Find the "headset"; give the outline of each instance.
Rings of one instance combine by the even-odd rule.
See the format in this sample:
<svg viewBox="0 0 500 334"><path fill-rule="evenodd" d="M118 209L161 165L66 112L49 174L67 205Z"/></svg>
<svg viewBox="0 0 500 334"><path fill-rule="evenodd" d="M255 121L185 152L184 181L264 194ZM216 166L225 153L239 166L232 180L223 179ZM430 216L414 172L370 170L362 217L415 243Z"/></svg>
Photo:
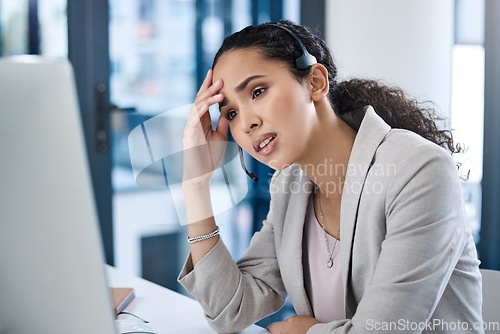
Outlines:
<svg viewBox="0 0 500 334"><path fill-rule="evenodd" d="M297 69L302 70L306 69L313 65L317 63L316 58L308 52L306 48L297 36L289 29L283 26L275 24L268 24L277 27L284 30L292 36L298 43L302 51L302 55L296 59L296 65ZM239 150L241 166L245 172L254 182L258 182L258 177L254 173L250 173L246 168L244 163L243 154L242 150L240 146L238 146Z"/></svg>
<svg viewBox="0 0 500 334"><path fill-rule="evenodd" d="M298 37L289 29L281 25L273 24L268 24L277 27L284 30L290 34L298 43L302 51L302 55L300 56L296 59L296 63L297 69L301 70L305 70L306 69L317 63L317 61L315 57L308 52L306 48Z"/></svg>
<svg viewBox="0 0 500 334"><path fill-rule="evenodd" d="M258 180L258 178L254 173L250 173L246 168L244 161L242 149L240 146L238 146L240 158L241 165L246 174L255 182L259 181Z"/></svg>

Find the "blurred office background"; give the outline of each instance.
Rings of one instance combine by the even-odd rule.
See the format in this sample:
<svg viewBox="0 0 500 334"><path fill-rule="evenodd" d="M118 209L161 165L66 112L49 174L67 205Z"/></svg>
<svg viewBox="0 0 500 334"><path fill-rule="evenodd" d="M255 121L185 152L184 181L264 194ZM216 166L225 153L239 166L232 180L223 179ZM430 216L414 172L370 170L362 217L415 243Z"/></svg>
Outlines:
<svg viewBox="0 0 500 334"><path fill-rule="evenodd" d="M249 25L285 18L311 27L326 39L337 62L341 79L356 76L379 79L389 84L401 86L419 100L432 100L448 122L443 125L452 129L455 137L467 147L466 153L457 158L463 178L463 194L482 265L486 268L500 269L500 179L497 172L500 162L500 90L500 4L494 0L311 0L0 0L0 56L39 54L49 57L69 58L74 68L107 261L122 270L145 278L172 289L184 292L175 280L187 254L186 228L180 226L171 194L167 190L142 188L135 183L131 168L127 138L131 130L145 121L166 111L191 103L224 37ZM218 217L222 235L234 258L238 259L248 246L252 233L259 229L268 209L269 196L266 189L272 171L246 155L249 170L256 173L261 180L256 184L248 180L249 192L244 201ZM182 140L183 126L174 116L165 132L165 142ZM263 321L263 325L293 313L288 304L280 313Z"/></svg>

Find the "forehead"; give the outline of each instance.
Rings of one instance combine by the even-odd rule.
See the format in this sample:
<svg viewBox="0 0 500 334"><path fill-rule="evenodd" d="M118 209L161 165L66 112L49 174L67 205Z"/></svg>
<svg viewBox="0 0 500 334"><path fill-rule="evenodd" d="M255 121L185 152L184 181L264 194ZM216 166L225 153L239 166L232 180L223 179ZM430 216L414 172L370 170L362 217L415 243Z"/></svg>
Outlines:
<svg viewBox="0 0 500 334"><path fill-rule="evenodd" d="M213 80L214 82L221 78L224 82L224 86L235 84L237 84L246 78L250 76L258 74L271 75L284 71L289 72L285 63L263 57L260 51L252 48L244 49L232 50L225 53L220 57L213 71Z"/></svg>

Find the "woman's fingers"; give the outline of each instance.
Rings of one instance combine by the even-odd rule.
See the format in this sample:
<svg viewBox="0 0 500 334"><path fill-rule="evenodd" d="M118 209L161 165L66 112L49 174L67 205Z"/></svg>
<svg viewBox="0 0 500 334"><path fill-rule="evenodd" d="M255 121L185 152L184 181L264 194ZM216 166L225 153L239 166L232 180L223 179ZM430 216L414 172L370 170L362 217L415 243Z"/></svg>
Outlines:
<svg viewBox="0 0 500 334"><path fill-rule="evenodd" d="M220 102L223 98L222 94L218 94L208 98L193 106L193 109L188 119L191 119L191 125L193 121L200 124L205 131L208 126L211 130L211 119L209 111L209 107L214 104ZM195 111L196 115L193 114Z"/></svg>
<svg viewBox="0 0 500 334"><path fill-rule="evenodd" d="M207 97L208 96L216 94L222 87L223 85L222 80L218 80L214 82L213 81L213 74L212 70L209 70L196 96L195 101L195 102L203 99Z"/></svg>
<svg viewBox="0 0 500 334"><path fill-rule="evenodd" d="M199 103L200 104L196 103L198 105L197 108L196 108L200 117L208 110L211 105L221 102L223 99L223 95L219 93L219 94L214 95L208 97Z"/></svg>
<svg viewBox="0 0 500 334"><path fill-rule="evenodd" d="M213 72L211 69L209 69L205 78L200 88L200 90L204 89L208 89L210 86L212 82Z"/></svg>
<svg viewBox="0 0 500 334"><path fill-rule="evenodd" d="M203 117L209 109L210 106L223 100L222 94L217 92L223 87L222 80L218 80L212 84L213 76L213 71L209 70L202 84L194 102L195 108L198 113L199 118L202 119L202 118L207 119L207 117ZM210 119L208 116L208 122Z"/></svg>
<svg viewBox="0 0 500 334"><path fill-rule="evenodd" d="M224 116L219 117L215 131L213 130L211 116L209 110L210 106L220 102L224 99L223 93L219 93L223 85L222 79L212 83L213 77L211 69L202 84L189 113L183 139L184 155L184 167L189 166L189 170L197 171L194 174L185 172L186 180L206 175L210 176L213 171L220 162L224 154L228 130L228 123Z"/></svg>
<svg viewBox="0 0 500 334"><path fill-rule="evenodd" d="M204 114L208 111L210 106L223 100L223 95L221 94L215 94L217 95L210 96L203 100L194 103L190 111L190 113L188 117L188 120L192 118L197 119L201 119ZM196 113L198 117L194 117L194 112Z"/></svg>
<svg viewBox="0 0 500 334"><path fill-rule="evenodd" d="M200 90L194 102L197 103L204 100L209 97L216 95L219 92L223 85L222 80L218 80L206 89L202 88L200 88Z"/></svg>
<svg viewBox="0 0 500 334"><path fill-rule="evenodd" d="M223 85L222 80L219 80L212 84L213 74L212 70L209 70L202 84L189 114L184 135L184 140L192 144L210 141L212 136L213 131L209 109L211 105L221 102L224 97L222 93L218 93ZM225 122L219 120L216 132L218 127L226 137L227 135L227 126L224 128L224 124L218 125Z"/></svg>
<svg viewBox="0 0 500 334"><path fill-rule="evenodd" d="M209 97L204 100L194 104L189 114L184 135L190 136L202 133L206 135L212 131L212 126L211 119L209 111L209 107L214 104L220 102L223 98L223 94L218 94ZM227 136L227 128L225 131ZM225 119L224 117L221 118Z"/></svg>

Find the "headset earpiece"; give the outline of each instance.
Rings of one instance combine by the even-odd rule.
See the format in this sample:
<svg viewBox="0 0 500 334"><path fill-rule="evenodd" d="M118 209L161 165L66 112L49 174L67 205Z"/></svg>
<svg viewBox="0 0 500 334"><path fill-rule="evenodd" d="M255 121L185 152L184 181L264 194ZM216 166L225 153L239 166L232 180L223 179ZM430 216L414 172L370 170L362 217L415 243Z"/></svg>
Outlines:
<svg viewBox="0 0 500 334"><path fill-rule="evenodd" d="M315 57L308 52L306 48L297 36L289 29L283 26L275 24L269 24L271 25L279 28L284 30L290 34L299 44L300 47L302 51L302 55L296 59L296 63L297 69L303 70L308 68L313 65L317 63L317 61Z"/></svg>

